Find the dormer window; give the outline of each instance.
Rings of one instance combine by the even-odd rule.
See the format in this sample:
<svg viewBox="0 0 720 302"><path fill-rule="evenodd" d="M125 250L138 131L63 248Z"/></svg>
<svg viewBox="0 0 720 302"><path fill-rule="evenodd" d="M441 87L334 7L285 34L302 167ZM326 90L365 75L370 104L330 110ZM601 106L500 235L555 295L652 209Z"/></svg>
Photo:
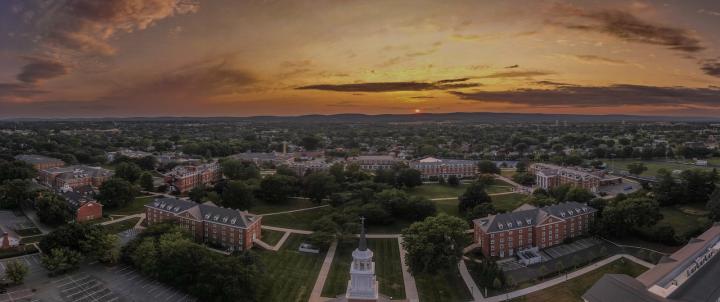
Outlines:
<svg viewBox="0 0 720 302"><path fill-rule="evenodd" d="M210 219L211 214L210 216L210 214L207 214L203 217L206 219Z"/></svg>
<svg viewBox="0 0 720 302"><path fill-rule="evenodd" d="M233 224L235 224L237 220L238 219L234 217L231 221L230 223Z"/></svg>
<svg viewBox="0 0 720 302"><path fill-rule="evenodd" d="M499 223L497 224L499 225L497 225L499 229L503 230L501 229L503 229L503 225Z"/></svg>
<svg viewBox="0 0 720 302"><path fill-rule="evenodd" d="M224 222L222 223L226 223L228 221L228 217L223 217L222 221Z"/></svg>

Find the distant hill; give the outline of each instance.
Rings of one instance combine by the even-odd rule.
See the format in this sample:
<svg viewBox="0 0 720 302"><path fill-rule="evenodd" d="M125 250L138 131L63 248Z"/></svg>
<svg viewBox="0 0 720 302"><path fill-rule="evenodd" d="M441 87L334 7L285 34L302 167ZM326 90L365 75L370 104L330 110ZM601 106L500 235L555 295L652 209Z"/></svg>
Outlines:
<svg viewBox="0 0 720 302"><path fill-rule="evenodd" d="M694 117L660 116L616 115L592 115L558 114L520 113L470 112L458 112L456 113L432 113L410 114L382 114L378 115L354 114L312 115L290 116L263 116L241 117L139 117L117 118L35 118L7 119L3 121L51 121L55 120L70 121L191 121L224 122L242 121L253 122L307 122L311 123L332 122L363 123L384 123L395 122L399 123L420 122L457 122L480 123L507 123L530 122L618 122L622 121L633 122L716 122L720 121L720 117Z"/></svg>

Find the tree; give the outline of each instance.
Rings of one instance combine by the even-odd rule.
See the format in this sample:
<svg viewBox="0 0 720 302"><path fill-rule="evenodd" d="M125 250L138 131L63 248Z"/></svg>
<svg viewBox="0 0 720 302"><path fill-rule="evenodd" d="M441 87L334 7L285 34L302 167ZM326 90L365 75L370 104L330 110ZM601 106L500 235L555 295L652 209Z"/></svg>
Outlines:
<svg viewBox="0 0 720 302"><path fill-rule="evenodd" d="M275 174L266 177L262 179L258 192L258 196L264 200L271 203L281 203L286 202L288 198L298 193L298 181L296 177Z"/></svg>
<svg viewBox="0 0 720 302"><path fill-rule="evenodd" d="M251 208L254 202L254 197L253 188L244 182L236 180L232 180L227 182L221 194L222 206L230 208L244 210Z"/></svg>
<svg viewBox="0 0 720 302"><path fill-rule="evenodd" d="M573 187L569 189L565 196L565 201L573 201L581 203L586 203L593 199L596 196L592 192L582 187L577 186L573 186Z"/></svg>
<svg viewBox="0 0 720 302"><path fill-rule="evenodd" d="M421 172L415 169L408 168L404 168L399 170L397 174L397 183L407 188L412 188L418 186L422 184Z"/></svg>
<svg viewBox="0 0 720 302"><path fill-rule="evenodd" d="M318 149L321 145L320 139L318 137L314 136L306 136L301 139L300 144L304 149L309 151Z"/></svg>
<svg viewBox="0 0 720 302"><path fill-rule="evenodd" d="M518 161L516 165L516 171L519 172L526 172L527 170L527 162L523 161Z"/></svg>
<svg viewBox="0 0 720 302"><path fill-rule="evenodd" d="M470 210L466 215L466 220L471 221L478 218L486 217L489 215L494 214L497 212L492 203L483 203L477 205Z"/></svg>
<svg viewBox="0 0 720 302"><path fill-rule="evenodd" d="M420 222L415 222L407 228L402 231L403 241L403 248L407 251L405 259L414 274L423 272L434 273L440 270L454 267L460 261L466 241L465 229L467 228L466 222L461 219L441 213L437 216L431 216Z"/></svg>
<svg viewBox="0 0 720 302"><path fill-rule="evenodd" d="M223 174L228 178L232 180L246 180L260 178L260 174L258 169L256 165L252 162L248 161L242 161L234 159L226 159L221 162L221 169Z"/></svg>
<svg viewBox="0 0 720 302"><path fill-rule="evenodd" d="M51 226L57 226L68 222L73 219L73 212L68 203L62 198L54 194L51 193L45 194L36 199L36 206L38 218L43 222Z"/></svg>
<svg viewBox="0 0 720 302"><path fill-rule="evenodd" d="M146 191L153 191L154 187L154 183L153 178L151 174L147 172L143 172L140 177L139 184L142 189Z"/></svg>
<svg viewBox="0 0 720 302"><path fill-rule="evenodd" d="M709 199L706 206L707 209L710 213L709 218L715 221L720 221L720 188L716 188L712 194L709 198Z"/></svg>
<svg viewBox="0 0 720 302"><path fill-rule="evenodd" d="M320 172L315 172L317 173L312 173L304 177L303 182L303 190L306 196L315 202L320 203L323 199L327 197L332 193L336 191L337 187L334 177L326 173Z"/></svg>
<svg viewBox="0 0 720 302"><path fill-rule="evenodd" d="M664 206L671 205L677 203L680 198L682 194L682 190L670 172L664 169L660 169L656 178L658 181L654 184L652 188L655 199L659 204Z"/></svg>
<svg viewBox="0 0 720 302"><path fill-rule="evenodd" d="M517 173L512 176L513 181L525 186L531 186L536 183L535 182L536 178L534 175L527 173L523 172L521 173Z"/></svg>
<svg viewBox="0 0 720 302"><path fill-rule="evenodd" d="M148 155L137 160L136 162L138 166L142 169L147 171L154 170L158 163L158 161L154 156L150 155Z"/></svg>
<svg viewBox="0 0 720 302"><path fill-rule="evenodd" d="M609 204L605 207L602 213L602 229L608 234L620 237L627 235L630 231L634 229L653 225L663 217L659 210L659 206L657 202L651 199L643 197L637 198L629 198Z"/></svg>
<svg viewBox="0 0 720 302"><path fill-rule="evenodd" d="M82 257L79 252L66 248L55 248L42 256L42 264L50 273L50 275L57 275L78 269Z"/></svg>
<svg viewBox="0 0 720 302"><path fill-rule="evenodd" d="M490 197L485 190L485 186L478 182L473 182L458 199L459 200L458 207L459 212L464 215L467 211L472 209L478 205L485 203L491 203L492 201Z"/></svg>
<svg viewBox="0 0 720 302"><path fill-rule="evenodd" d="M489 174L500 174L500 170L494 162L486 160L478 162L477 166L480 173Z"/></svg>
<svg viewBox="0 0 720 302"><path fill-rule="evenodd" d="M20 261L14 260L9 262L6 262L5 267L5 277L9 280L16 284L21 284L27 275L29 271L28 267Z"/></svg>
<svg viewBox="0 0 720 302"><path fill-rule="evenodd" d="M131 162L120 162L116 167L114 176L122 179L126 180L131 183L135 183L140 177L140 173L143 171L137 165Z"/></svg>
<svg viewBox="0 0 720 302"><path fill-rule="evenodd" d="M207 190L206 185L203 184L196 186L193 188L188 192L188 196L191 200L196 202L199 203L203 201L207 194Z"/></svg>
<svg viewBox="0 0 720 302"><path fill-rule="evenodd" d="M6 161L0 160L0 184L7 182L5 181L18 180L29 179L35 176L36 172L32 166L22 161L14 160L10 161Z"/></svg>
<svg viewBox="0 0 720 302"><path fill-rule="evenodd" d="M456 175L452 175L448 177L447 181L448 185L453 186L451 187L456 187L460 185L460 181L458 177Z"/></svg>
<svg viewBox="0 0 720 302"><path fill-rule="evenodd" d="M635 162L627 165L627 168L630 173L636 175L638 175L649 169L641 162Z"/></svg>
<svg viewBox="0 0 720 302"><path fill-rule="evenodd" d="M10 209L14 209L20 206L24 202L30 199L32 195L29 191L29 183L27 180L15 179L6 182L0 186L0 208Z"/></svg>
<svg viewBox="0 0 720 302"><path fill-rule="evenodd" d="M117 208L121 208L132 202L138 193L137 190L133 184L123 179L117 178L113 178L106 181L100 186L97 200L108 209Z"/></svg>

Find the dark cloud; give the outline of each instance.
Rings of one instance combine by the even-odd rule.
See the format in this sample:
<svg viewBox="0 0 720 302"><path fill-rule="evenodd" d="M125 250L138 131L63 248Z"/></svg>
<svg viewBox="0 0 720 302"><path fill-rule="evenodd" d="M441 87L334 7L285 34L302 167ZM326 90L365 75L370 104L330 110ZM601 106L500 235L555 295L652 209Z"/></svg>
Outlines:
<svg viewBox="0 0 720 302"><path fill-rule="evenodd" d="M415 91L438 90L458 89L482 86L478 83L461 83L471 78L458 78L456 79L450 79L433 82L375 82L363 83L341 84L328 84L308 85L295 88L301 90L321 90L347 92L381 92L404 91Z"/></svg>
<svg viewBox="0 0 720 302"><path fill-rule="evenodd" d="M41 90L37 88L32 85L21 83L0 83L0 103L7 99L14 98L26 98L47 93L47 91Z"/></svg>
<svg viewBox="0 0 720 302"><path fill-rule="evenodd" d="M599 32L607 34L629 41L664 46L670 49L686 52L697 52L704 49L700 40L694 36L687 29L656 24L644 21L629 13L624 11L614 10L606 10L588 11L572 6L558 5L555 10L565 16L569 16L579 18L580 24L574 21L564 22L551 21L550 23L558 24L564 27L577 30Z"/></svg>
<svg viewBox="0 0 720 302"><path fill-rule="evenodd" d="M512 69L517 68L520 66L517 64L513 65L503 67L506 69Z"/></svg>
<svg viewBox="0 0 720 302"><path fill-rule="evenodd" d="M612 65L622 65L627 64L625 61L621 60L608 58L600 56L594 55L574 55L573 57L581 61L591 63L609 64Z"/></svg>
<svg viewBox="0 0 720 302"><path fill-rule="evenodd" d="M552 81L547 81L543 80L545 81L536 81L535 84L549 86L578 86L573 84L568 83Z"/></svg>
<svg viewBox="0 0 720 302"><path fill-rule="evenodd" d="M49 79L64 75L68 73L68 68L60 62L44 58L30 57L24 57L29 63L23 66L21 71L17 76L18 80L25 83L36 83L40 81Z"/></svg>
<svg viewBox="0 0 720 302"><path fill-rule="evenodd" d="M416 99L433 99L436 97L432 96L413 96L409 98Z"/></svg>
<svg viewBox="0 0 720 302"><path fill-rule="evenodd" d="M720 77L720 59L708 59L710 60L705 60L701 62L701 69L705 74L717 77Z"/></svg>
<svg viewBox="0 0 720 302"><path fill-rule="evenodd" d="M707 106L720 108L720 89L710 88L665 87L634 85L613 85L609 86L560 86L553 89L523 89L504 91L477 91L468 93L455 91L451 93L463 99L470 100L493 102L500 102L533 106L599 107L630 105Z"/></svg>
<svg viewBox="0 0 720 302"><path fill-rule="evenodd" d="M481 76L480 78L506 78L527 77L542 76L555 74L551 72L539 71L506 71L504 72L498 72L490 74L485 76Z"/></svg>

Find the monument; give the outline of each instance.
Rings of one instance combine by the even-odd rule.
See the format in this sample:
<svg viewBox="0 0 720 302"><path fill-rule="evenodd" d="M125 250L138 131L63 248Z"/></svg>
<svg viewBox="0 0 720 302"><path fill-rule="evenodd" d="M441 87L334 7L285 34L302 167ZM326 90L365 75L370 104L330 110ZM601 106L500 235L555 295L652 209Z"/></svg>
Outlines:
<svg viewBox="0 0 720 302"><path fill-rule="evenodd" d="M374 302L379 300L378 286L378 282L375 275L375 264L373 260L373 252L367 248L367 243L364 225L365 218L361 217L361 230L359 244L352 254L353 259L350 270L351 279L349 281L345 297L348 302Z"/></svg>

